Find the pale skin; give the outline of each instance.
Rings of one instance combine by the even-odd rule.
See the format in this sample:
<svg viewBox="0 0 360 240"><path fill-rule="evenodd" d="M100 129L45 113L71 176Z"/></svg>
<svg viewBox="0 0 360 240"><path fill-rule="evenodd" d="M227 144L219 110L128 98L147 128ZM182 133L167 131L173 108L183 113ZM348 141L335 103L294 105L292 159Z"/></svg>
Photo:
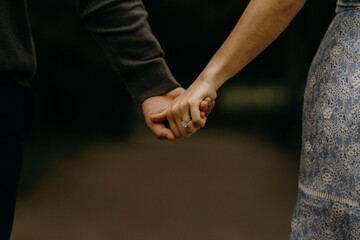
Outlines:
<svg viewBox="0 0 360 240"><path fill-rule="evenodd" d="M171 105L172 101L186 91L180 87L171 91L164 95L151 97L147 99L143 102L141 107L145 121L147 125L157 138L162 139L166 139L172 141L174 141L176 138L174 134L166 123L167 120L165 115L155 118L151 121L151 116L162 112L168 108ZM201 101L198 107L199 109L201 118L204 118L210 114L214 106L214 102L210 98L206 98L202 101ZM195 133L198 129L192 129Z"/></svg>
<svg viewBox="0 0 360 240"><path fill-rule="evenodd" d="M152 116L152 120L166 116L169 122L170 127L175 137L189 137L201 127L205 126L206 119L201 116L199 108L200 103L206 98L216 99L218 89L229 79L240 71L276 39L283 31L304 5L307 0L252 0L249 4L233 30L224 43L212 58L206 67L199 76L187 90L177 97L167 109L167 110ZM185 129L180 122L188 120L193 119Z"/></svg>

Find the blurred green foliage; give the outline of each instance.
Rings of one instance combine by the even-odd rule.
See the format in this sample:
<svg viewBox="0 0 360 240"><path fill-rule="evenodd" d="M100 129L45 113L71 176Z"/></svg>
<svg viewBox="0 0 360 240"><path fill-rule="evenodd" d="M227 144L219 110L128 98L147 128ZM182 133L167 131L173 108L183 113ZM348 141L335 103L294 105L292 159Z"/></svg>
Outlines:
<svg viewBox="0 0 360 240"><path fill-rule="evenodd" d="M68 154L83 143L92 139L108 137L117 138L125 136L134 120L138 119L140 114L134 115L133 111L139 112L134 105L124 85L111 68L100 48L85 29L75 7L75 0L52 1L32 0L29 4L30 15L38 60L38 72L32 83L35 97L35 117L32 132L25 151L25 158L22 185L24 189L32 186L32 178L43 172L52 154ZM318 45L334 14L336 0L307 1L304 8L278 40L274 43L219 91L216 107L208 122L208 127L236 129L265 137L298 155L301 145L301 113L303 93L307 72ZM250 0L143 0L149 15L149 22L166 53L166 59L177 80L186 87L195 79L228 35Z"/></svg>
<svg viewBox="0 0 360 240"><path fill-rule="evenodd" d="M302 10L285 31L274 43L237 75L220 89L217 100L218 103L207 124L249 132L268 139L297 154L301 146L301 117L303 94L307 76L307 72L322 37L335 14L335 8L336 0L319 0L307 2ZM249 0L242 1L228 0L219 1L211 0L184 1L166 0L144 0L145 5L149 13L149 20L155 34L160 40L167 54L167 60L177 79L187 87L195 79L215 52L226 38L248 4ZM260 108L250 103L255 99L252 93L260 89L278 96L281 103L265 108ZM268 101L262 96L260 101ZM243 93L250 89L251 92Z"/></svg>
<svg viewBox="0 0 360 240"><path fill-rule="evenodd" d="M133 118L131 112L136 109L120 79L114 73L97 44L85 30L76 9L74 0L58 1L33 0L29 3L31 19L38 57L38 72L33 82L36 106L34 132L48 128L59 131L92 136L124 136ZM304 87L308 68L324 33L334 14L336 0L307 1L304 8L280 38L251 63L223 88L219 92L218 102L222 101L221 97L232 93L226 92L226 86L247 86L244 90L268 86L281 86L283 103L281 109L250 109L254 114L238 109L234 112L226 112L220 107L216 108L210 119L213 124L224 125L224 114L234 122L233 128L252 129L248 126L241 125L241 120L248 119L245 123L254 121L261 125L262 121L255 121L260 116L272 114L272 110L280 111L284 118L278 119L280 128L269 136L294 132L294 134L283 138L299 139L300 135L301 107ZM149 21L154 33L158 38L166 53L166 60L178 81L186 87L195 79L215 52L226 38L249 2L249 0L240 1L230 0L217 1L213 0L143 0L149 15ZM240 97L232 96L234 100Z"/></svg>

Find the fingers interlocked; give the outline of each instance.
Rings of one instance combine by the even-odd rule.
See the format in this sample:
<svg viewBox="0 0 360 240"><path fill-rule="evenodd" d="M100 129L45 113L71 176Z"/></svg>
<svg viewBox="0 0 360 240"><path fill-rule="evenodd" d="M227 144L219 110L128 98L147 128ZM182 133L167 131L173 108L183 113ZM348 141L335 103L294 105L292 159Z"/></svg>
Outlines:
<svg viewBox="0 0 360 240"><path fill-rule="evenodd" d="M182 99L173 103L171 107L167 110L166 115L171 129L176 137L180 138L181 137L189 137L201 128L205 126L206 118L206 111L211 108L212 103L211 99L204 100L200 103L197 103L186 101ZM203 111L203 114L199 113ZM200 115L205 115L203 117Z"/></svg>

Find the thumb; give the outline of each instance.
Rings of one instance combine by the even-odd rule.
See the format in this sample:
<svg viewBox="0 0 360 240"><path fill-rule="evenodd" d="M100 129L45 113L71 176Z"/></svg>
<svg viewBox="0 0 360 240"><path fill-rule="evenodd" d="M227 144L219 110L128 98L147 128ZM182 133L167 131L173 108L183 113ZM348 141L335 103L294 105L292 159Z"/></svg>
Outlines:
<svg viewBox="0 0 360 240"><path fill-rule="evenodd" d="M151 121L156 123L163 122L166 120L166 110L163 111L157 114L151 115L150 118Z"/></svg>

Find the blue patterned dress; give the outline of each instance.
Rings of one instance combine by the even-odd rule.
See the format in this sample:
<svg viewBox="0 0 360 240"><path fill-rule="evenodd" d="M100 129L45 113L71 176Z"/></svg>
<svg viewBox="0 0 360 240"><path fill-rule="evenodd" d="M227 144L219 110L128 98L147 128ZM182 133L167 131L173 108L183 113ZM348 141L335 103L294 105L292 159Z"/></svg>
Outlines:
<svg viewBox="0 0 360 240"><path fill-rule="evenodd" d="M310 68L305 93L303 111L302 153L301 158L298 197L292 220L290 239L309 240L340 240L347 239L360 240L360 0L338 0L335 18L327 31Z"/></svg>

